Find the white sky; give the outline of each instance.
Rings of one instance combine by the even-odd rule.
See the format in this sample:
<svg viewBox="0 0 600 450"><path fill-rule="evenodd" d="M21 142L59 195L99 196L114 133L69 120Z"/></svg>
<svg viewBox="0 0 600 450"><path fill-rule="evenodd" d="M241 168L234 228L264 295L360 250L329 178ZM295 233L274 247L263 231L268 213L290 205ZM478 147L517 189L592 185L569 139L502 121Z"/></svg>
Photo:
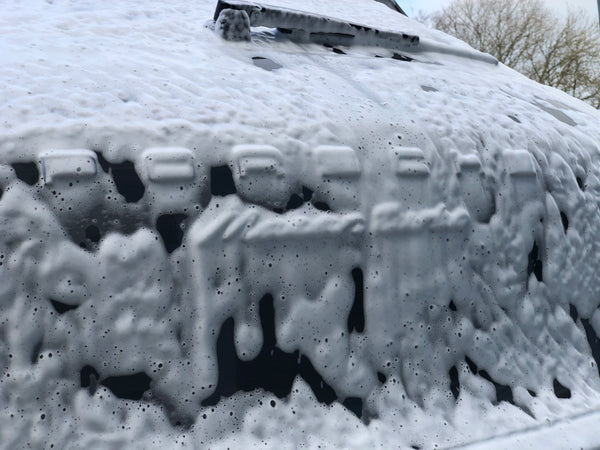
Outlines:
<svg viewBox="0 0 600 450"><path fill-rule="evenodd" d="M597 0L544 0L551 9L557 11L557 14L565 14L569 9L576 10L582 10L589 14L591 18L597 21L598 19L598 11ZM397 0L409 16L415 15L417 13L421 10L428 13L442 9L445 5L449 4L452 0Z"/></svg>

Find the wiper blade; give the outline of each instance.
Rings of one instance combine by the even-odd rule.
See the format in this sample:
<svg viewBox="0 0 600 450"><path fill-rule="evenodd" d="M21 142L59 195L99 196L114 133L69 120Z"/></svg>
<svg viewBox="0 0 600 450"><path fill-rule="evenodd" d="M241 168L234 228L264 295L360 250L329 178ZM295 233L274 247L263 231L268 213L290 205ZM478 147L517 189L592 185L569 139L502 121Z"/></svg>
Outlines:
<svg viewBox="0 0 600 450"><path fill-rule="evenodd" d="M240 10L246 12L250 20L250 27L259 27L276 28L293 35L297 39L322 43L326 42L336 45L350 45L355 44L396 49L401 49L416 46L419 42L419 36L410 34L385 31L362 25L343 21L320 15L280 7L276 7L240 0L219 0L215 9L214 20L216 21L224 9Z"/></svg>

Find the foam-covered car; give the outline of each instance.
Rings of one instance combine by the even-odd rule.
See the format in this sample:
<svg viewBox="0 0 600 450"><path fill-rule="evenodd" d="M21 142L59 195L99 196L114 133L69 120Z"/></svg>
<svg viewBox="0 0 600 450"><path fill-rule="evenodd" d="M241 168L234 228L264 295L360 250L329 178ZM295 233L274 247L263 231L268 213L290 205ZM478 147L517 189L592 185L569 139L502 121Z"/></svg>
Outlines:
<svg viewBox="0 0 600 450"><path fill-rule="evenodd" d="M0 376L0 447L7 448L279 448L388 448L592 446L600 443L594 427L600 405L599 346L600 264L600 112L566 94L535 83L463 43L408 19L388 2L361 0L251 3L239 0L118 2L26 0L0 4Z"/></svg>

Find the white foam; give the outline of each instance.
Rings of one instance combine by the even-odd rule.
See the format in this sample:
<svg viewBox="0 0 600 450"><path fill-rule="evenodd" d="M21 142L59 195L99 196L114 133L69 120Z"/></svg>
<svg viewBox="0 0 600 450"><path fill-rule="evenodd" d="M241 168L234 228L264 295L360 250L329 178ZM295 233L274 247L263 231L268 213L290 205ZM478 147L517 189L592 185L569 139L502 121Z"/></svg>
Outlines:
<svg viewBox="0 0 600 450"><path fill-rule="evenodd" d="M272 30L253 30L250 42L225 42L208 25L216 2L123 2L109 6L90 1L4 3L0 21L0 114L0 441L5 448L91 446L160 448L187 445L199 447L267 446L275 447L457 446L561 419L599 407L600 378L590 343L599 329L600 256L599 112L561 92L535 84L507 68L478 61L467 46L367 0L278 4L398 32L419 34L431 51L407 51L409 62L383 48L297 44ZM264 376L242 389L226 388L258 361L289 384L278 399ZM129 377L143 373L152 381L140 400L125 400L109 390L110 377ZM301 373L288 374L273 362L283 353L304 363ZM282 67L270 71L253 64L253 57L267 58ZM556 397L556 382L571 390L571 399ZM362 421L345 407L362 400ZM558 437L564 430L557 424L542 433ZM143 193L137 202L125 191L137 186ZM81 381L86 365L98 372ZM270 300L274 323L265 323Z"/></svg>

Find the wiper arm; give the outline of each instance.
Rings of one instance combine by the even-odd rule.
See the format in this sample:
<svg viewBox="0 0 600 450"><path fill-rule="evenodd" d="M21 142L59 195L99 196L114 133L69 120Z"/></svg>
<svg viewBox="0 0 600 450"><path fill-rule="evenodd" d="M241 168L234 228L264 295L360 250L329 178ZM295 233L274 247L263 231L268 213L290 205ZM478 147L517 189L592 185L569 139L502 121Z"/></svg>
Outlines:
<svg viewBox="0 0 600 450"><path fill-rule="evenodd" d="M407 16L407 15L395 0L374 0L381 3L389 7L390 8L395 10L401 14L405 16Z"/></svg>
<svg viewBox="0 0 600 450"><path fill-rule="evenodd" d="M358 45L378 47L394 50L402 50L416 53L423 52L432 52L451 55L496 65L499 61L492 56L473 49L447 45L428 39L422 39L418 36L405 33L388 31L307 12L255 3L242 0L218 0L213 19L218 22L219 17L223 11L245 16L235 18L233 23L226 25L236 31L236 36L240 35L239 29L243 28L244 40L250 40L250 32L249 27L260 27L275 28L286 34L293 40L303 42L314 42L327 45L342 45L349 46Z"/></svg>

